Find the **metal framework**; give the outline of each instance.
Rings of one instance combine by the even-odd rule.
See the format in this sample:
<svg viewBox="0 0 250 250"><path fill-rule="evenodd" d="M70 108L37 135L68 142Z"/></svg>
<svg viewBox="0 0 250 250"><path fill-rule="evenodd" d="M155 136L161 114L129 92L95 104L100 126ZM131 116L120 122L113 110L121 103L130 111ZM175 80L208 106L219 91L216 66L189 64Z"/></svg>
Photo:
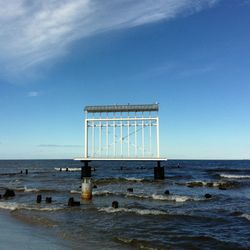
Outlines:
<svg viewBox="0 0 250 250"><path fill-rule="evenodd" d="M118 105L96 106L86 106L84 110L85 112L85 150L83 159L88 160L162 160L160 157L159 129L159 116L158 118L159 105L157 104L133 105Z"/></svg>

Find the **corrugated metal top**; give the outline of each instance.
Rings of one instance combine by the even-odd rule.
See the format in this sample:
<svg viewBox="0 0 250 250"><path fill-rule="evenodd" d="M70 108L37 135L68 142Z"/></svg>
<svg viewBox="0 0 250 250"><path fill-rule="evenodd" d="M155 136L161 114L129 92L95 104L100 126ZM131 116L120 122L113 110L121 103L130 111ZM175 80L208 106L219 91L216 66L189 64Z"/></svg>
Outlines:
<svg viewBox="0 0 250 250"><path fill-rule="evenodd" d="M89 113L97 113L106 112L104 113L111 112L141 112L158 111L159 109L159 105L157 104L147 104L133 105L127 104L129 105L113 105L95 106L85 106L84 111L86 111Z"/></svg>

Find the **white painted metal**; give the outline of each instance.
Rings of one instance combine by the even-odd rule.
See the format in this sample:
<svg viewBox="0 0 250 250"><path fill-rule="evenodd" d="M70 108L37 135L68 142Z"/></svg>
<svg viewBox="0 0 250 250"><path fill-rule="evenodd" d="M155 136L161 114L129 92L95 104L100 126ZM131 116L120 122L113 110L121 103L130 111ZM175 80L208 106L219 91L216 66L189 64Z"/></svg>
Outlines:
<svg viewBox="0 0 250 250"><path fill-rule="evenodd" d="M157 123L156 130L157 136L156 134L157 140L157 157L160 157L160 149L159 134L159 117L157 117Z"/></svg>
<svg viewBox="0 0 250 250"><path fill-rule="evenodd" d="M84 158L78 157L73 160L80 161L166 161L167 159L168 158L164 158L160 157L161 158L155 157L140 157L136 158L130 157L132 158L123 157L125 158L120 157L114 158L116 157L111 157L107 158L103 157L92 157Z"/></svg>
<svg viewBox="0 0 250 250"><path fill-rule="evenodd" d="M85 119L85 155L84 153L86 159L87 157L88 159L88 119ZM88 115L86 114L85 114L86 116Z"/></svg>
<svg viewBox="0 0 250 250"><path fill-rule="evenodd" d="M131 160L155 160L160 159L159 123L159 118L157 113L153 111L151 112L144 111L128 112L127 113L119 111L107 114L105 117L101 117L103 113L95 113L89 116L87 111L85 115L85 144L84 159L105 159L124 160L126 159ZM91 139L89 146L89 140L88 136L90 131ZM91 149L89 153L88 148L91 144ZM125 144L127 148L124 148Z"/></svg>

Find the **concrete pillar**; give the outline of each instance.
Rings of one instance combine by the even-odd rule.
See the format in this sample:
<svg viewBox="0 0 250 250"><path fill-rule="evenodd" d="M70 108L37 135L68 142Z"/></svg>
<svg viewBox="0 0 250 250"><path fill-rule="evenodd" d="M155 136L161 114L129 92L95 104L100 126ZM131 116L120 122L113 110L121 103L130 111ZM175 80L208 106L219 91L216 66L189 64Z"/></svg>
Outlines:
<svg viewBox="0 0 250 250"><path fill-rule="evenodd" d="M84 163L84 167L82 167L81 171L82 187L81 194L81 198L87 200L91 200L92 198L92 188L91 171L91 167L88 165L89 161L83 161Z"/></svg>
<svg viewBox="0 0 250 250"><path fill-rule="evenodd" d="M154 167L154 179L157 180L163 180L165 178L164 167L161 167L161 162L159 161L157 161L157 167Z"/></svg>

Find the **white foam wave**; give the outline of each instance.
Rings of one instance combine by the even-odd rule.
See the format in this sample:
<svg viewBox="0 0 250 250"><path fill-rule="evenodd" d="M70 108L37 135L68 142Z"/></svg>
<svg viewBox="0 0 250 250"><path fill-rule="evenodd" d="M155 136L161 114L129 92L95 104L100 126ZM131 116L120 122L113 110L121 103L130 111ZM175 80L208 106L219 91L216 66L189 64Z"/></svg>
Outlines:
<svg viewBox="0 0 250 250"><path fill-rule="evenodd" d="M19 204L15 202L0 202L0 208L3 209L10 210L12 211L17 209L18 207L19 209Z"/></svg>
<svg viewBox="0 0 250 250"><path fill-rule="evenodd" d="M171 201L178 202L184 202L192 200L200 200L199 198L187 196L173 195L161 195L153 194L152 197L155 201L156 200Z"/></svg>
<svg viewBox="0 0 250 250"><path fill-rule="evenodd" d="M95 196L102 196L115 195L115 193L113 193L107 190L103 190L105 191L94 191L91 193Z"/></svg>
<svg viewBox="0 0 250 250"><path fill-rule="evenodd" d="M39 192L39 189L35 188L27 188L25 185L24 190L24 192Z"/></svg>
<svg viewBox="0 0 250 250"><path fill-rule="evenodd" d="M242 214L241 217L246 218L248 220L250 220L250 214Z"/></svg>
<svg viewBox="0 0 250 250"><path fill-rule="evenodd" d="M0 209L10 210L13 211L17 209L33 210L40 211L55 211L63 209L63 207L55 206L44 207L36 206L31 206L28 204L19 203L15 202L0 202Z"/></svg>
<svg viewBox="0 0 250 250"><path fill-rule="evenodd" d="M53 168L57 171L69 171L70 172L81 171L81 168Z"/></svg>
<svg viewBox="0 0 250 250"><path fill-rule="evenodd" d="M70 193L75 194L80 194L81 192L82 191L72 190L71 189Z"/></svg>
<svg viewBox="0 0 250 250"><path fill-rule="evenodd" d="M246 179L250 178L250 175L238 175L224 174L220 174L220 177L224 178L239 179Z"/></svg>
<svg viewBox="0 0 250 250"><path fill-rule="evenodd" d="M112 207L105 207L107 208L102 208L98 209L98 211L110 213L117 213L122 212L135 213L141 215L166 215L167 213L163 211L159 210L149 209L144 209L128 208L116 208L116 209Z"/></svg>
<svg viewBox="0 0 250 250"><path fill-rule="evenodd" d="M124 178L128 181L141 182L145 179L141 178L129 177L128 177Z"/></svg>
<svg viewBox="0 0 250 250"><path fill-rule="evenodd" d="M127 193L124 195L127 197L131 197L143 199L148 199L152 197L147 195L141 194Z"/></svg>

